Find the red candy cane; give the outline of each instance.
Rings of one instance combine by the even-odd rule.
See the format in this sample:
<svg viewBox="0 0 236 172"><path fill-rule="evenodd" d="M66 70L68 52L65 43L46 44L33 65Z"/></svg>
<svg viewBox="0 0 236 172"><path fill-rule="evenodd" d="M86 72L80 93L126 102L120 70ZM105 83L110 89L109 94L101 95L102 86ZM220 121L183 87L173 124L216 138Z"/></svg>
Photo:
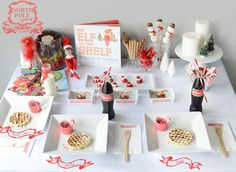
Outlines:
<svg viewBox="0 0 236 172"><path fill-rule="evenodd" d="M194 59L194 63L192 63L189 71L187 71L187 75L189 79L193 82L196 78L200 78L204 79L207 83L206 84L207 86L211 86L213 84L217 77L219 72L218 68L215 67L209 68L206 66L200 66L196 58ZM204 92L204 86L205 86L202 81L200 79L202 86ZM208 97L204 96L206 102L207 102L207 98Z"/></svg>

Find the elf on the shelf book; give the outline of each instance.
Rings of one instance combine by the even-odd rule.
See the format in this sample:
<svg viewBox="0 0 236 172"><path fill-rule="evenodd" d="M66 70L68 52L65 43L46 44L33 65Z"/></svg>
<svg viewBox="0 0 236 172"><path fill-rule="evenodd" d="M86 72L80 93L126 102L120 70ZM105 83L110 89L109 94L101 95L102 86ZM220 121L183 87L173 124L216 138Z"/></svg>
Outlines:
<svg viewBox="0 0 236 172"><path fill-rule="evenodd" d="M121 53L120 32L120 28L119 21L117 20L108 20L110 21L106 21L91 23L75 25L74 28L75 37L76 51L79 63L83 65L102 66L106 66L121 67Z"/></svg>

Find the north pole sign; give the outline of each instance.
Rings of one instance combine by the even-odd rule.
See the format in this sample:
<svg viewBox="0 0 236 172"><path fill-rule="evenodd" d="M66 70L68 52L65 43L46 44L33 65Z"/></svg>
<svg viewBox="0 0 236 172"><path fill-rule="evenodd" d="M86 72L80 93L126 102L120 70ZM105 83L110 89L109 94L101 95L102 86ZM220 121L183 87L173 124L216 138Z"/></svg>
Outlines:
<svg viewBox="0 0 236 172"><path fill-rule="evenodd" d="M37 10L37 6L35 3L23 0L19 0L21 1L14 2L9 4L8 9L8 15L7 20L2 23L3 32L8 33L26 32L33 33L38 33L42 31L43 29L42 25L44 24L39 20L38 21Z"/></svg>

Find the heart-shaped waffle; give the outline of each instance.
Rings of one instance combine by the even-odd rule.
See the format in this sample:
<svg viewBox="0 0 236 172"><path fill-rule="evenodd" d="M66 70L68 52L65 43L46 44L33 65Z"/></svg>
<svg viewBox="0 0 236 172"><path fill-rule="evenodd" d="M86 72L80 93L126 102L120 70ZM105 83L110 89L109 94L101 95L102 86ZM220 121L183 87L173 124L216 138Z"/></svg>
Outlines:
<svg viewBox="0 0 236 172"><path fill-rule="evenodd" d="M87 134L86 133L74 132L74 133L68 136L67 141L67 145L68 145L70 149L75 150L82 149L90 145L91 143L91 136L90 136Z"/></svg>
<svg viewBox="0 0 236 172"><path fill-rule="evenodd" d="M190 144L193 140L193 136L191 132L187 130L180 128L175 128L171 130L168 134L168 141L169 139L170 143L173 143L179 145L185 146Z"/></svg>
<svg viewBox="0 0 236 172"><path fill-rule="evenodd" d="M23 112L17 112L13 113L10 117L10 120L9 120L11 124L18 126L16 127L21 127L25 126L30 123L31 119L31 115L29 113Z"/></svg>

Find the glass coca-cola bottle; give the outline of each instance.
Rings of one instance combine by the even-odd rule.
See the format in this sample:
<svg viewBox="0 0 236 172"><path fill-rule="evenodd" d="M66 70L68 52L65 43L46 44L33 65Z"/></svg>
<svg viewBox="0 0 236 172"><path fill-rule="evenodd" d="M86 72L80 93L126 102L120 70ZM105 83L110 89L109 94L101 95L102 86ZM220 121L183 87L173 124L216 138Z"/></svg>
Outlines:
<svg viewBox="0 0 236 172"><path fill-rule="evenodd" d="M109 120L113 119L115 117L115 113L113 108L114 102L113 88L110 82L108 74L106 77L105 75L105 80L103 85L101 89L101 99L103 107L103 109L102 113L104 113L108 114L109 118Z"/></svg>
<svg viewBox="0 0 236 172"><path fill-rule="evenodd" d="M190 111L198 111L202 112L202 103L204 96L204 79L202 78L196 78L194 81L191 93L191 100Z"/></svg>

